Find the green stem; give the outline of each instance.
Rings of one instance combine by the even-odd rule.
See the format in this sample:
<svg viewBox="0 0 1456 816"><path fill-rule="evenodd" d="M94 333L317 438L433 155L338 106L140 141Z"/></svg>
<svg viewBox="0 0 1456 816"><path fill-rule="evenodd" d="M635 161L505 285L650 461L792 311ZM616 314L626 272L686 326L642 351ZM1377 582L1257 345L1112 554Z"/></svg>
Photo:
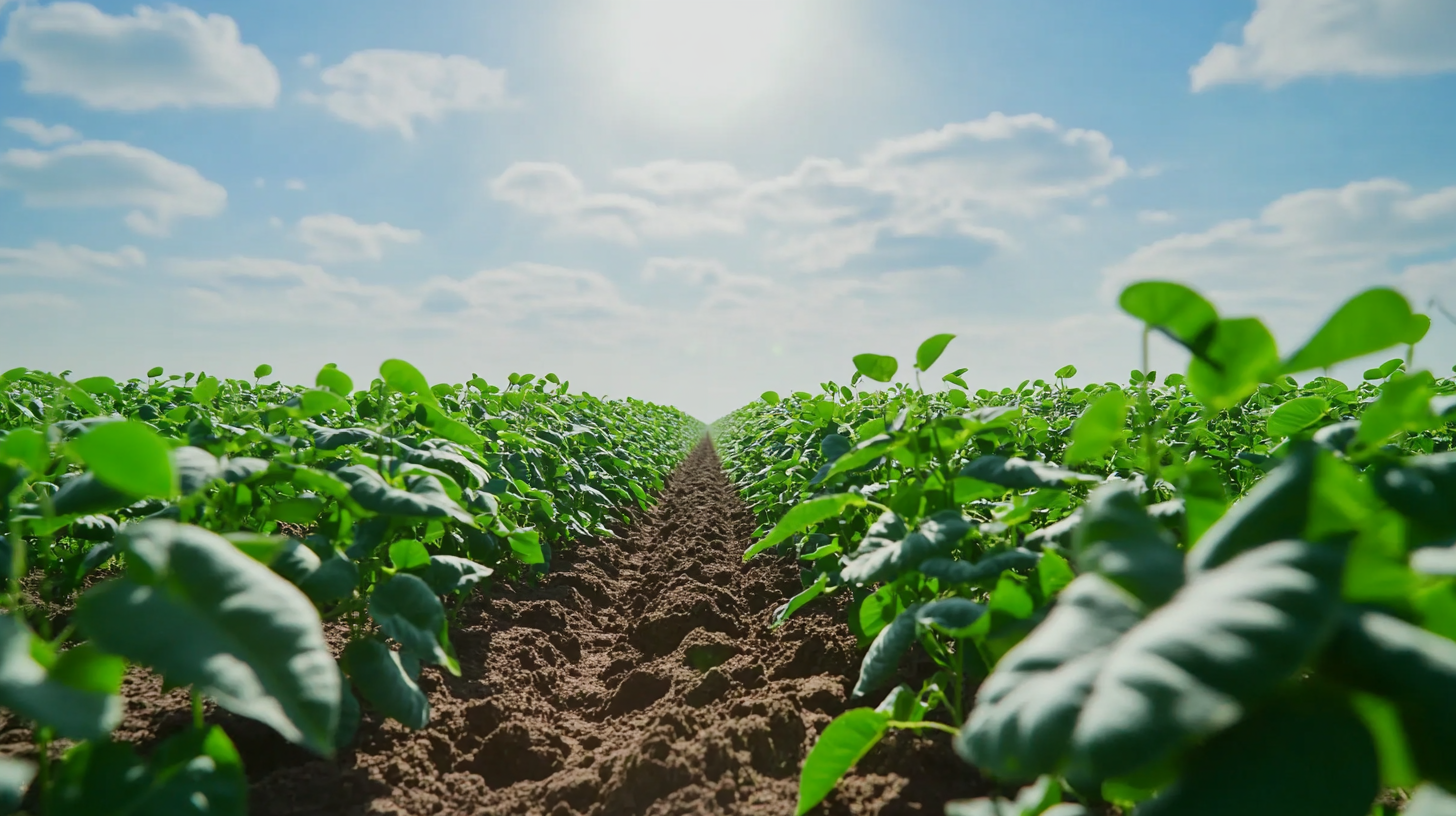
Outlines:
<svg viewBox="0 0 1456 816"><path fill-rule="evenodd" d="M38 727L35 732L35 737L38 764L37 783L41 801L41 812L46 813L52 812L51 803L51 770L50 747L52 737L51 730L46 727Z"/></svg>
<svg viewBox="0 0 1456 816"><path fill-rule="evenodd" d="M887 723L888 727L906 730L922 730L929 729L938 730L953 735L957 735L960 731L955 727L942 723L931 721L909 722L892 720Z"/></svg>
<svg viewBox="0 0 1456 816"><path fill-rule="evenodd" d="M199 731L203 730L205 726L204 719L203 700L200 694L194 688L191 693L191 704L194 729Z"/></svg>

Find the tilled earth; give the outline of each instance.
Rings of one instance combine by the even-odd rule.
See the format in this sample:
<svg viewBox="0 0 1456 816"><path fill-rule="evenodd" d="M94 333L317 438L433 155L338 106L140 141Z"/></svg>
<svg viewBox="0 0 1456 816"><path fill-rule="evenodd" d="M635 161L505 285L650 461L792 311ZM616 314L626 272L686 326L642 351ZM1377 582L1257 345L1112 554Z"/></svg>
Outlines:
<svg viewBox="0 0 1456 816"><path fill-rule="evenodd" d="M320 760L284 743L262 726L228 716L219 717L242 751L252 781L251 812L282 816L365 814L524 814L602 816L621 814L788 814L795 808L798 768L820 729L846 708L860 658L837 603L819 600L774 631L767 627L773 608L800 589L795 566L770 556L741 562L756 523L723 472L711 444L703 442L670 479L658 504L616 539L581 543L536 585L499 586L463 610L452 636L463 670L460 679L426 668L419 679L433 706L430 726L418 733L368 713L353 748L332 760ZM948 748L949 737L897 733L872 751L821 810L830 814L940 814L947 799L982 794L988 786ZM188 723L185 692L162 695L154 681L129 680L129 714L118 736L145 742Z"/></svg>

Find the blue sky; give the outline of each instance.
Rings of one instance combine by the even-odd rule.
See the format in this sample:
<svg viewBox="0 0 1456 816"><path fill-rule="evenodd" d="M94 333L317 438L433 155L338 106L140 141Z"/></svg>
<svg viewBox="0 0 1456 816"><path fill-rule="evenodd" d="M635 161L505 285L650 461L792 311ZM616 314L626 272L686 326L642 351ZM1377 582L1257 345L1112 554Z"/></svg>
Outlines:
<svg viewBox="0 0 1456 816"><path fill-rule="evenodd" d="M410 359L435 381L553 370L588 391L671 403L711 420L769 388L791 390L849 377L851 355L867 350L910 358L920 339L945 330L960 335L943 359L980 386L1001 387L1074 363L1086 378L1121 377L1138 364L1138 329L1114 308L1119 286L1142 277L1187 280L1227 312L1262 315L1290 349L1342 300L1369 285L1397 286L1421 309L1434 297L1456 312L1456 4L1446 0L1214 0L1196 3L1038 0L899 3L846 0L631 0L515 3L252 0L161 5L0 2L0 364L132 377L153 366L240 376L266 361L286 380L305 381L326 361L365 378L388 356ZM1444 370L1456 361L1456 326L1438 315L1417 360ZM1178 355L1158 347L1154 367L1172 370Z"/></svg>

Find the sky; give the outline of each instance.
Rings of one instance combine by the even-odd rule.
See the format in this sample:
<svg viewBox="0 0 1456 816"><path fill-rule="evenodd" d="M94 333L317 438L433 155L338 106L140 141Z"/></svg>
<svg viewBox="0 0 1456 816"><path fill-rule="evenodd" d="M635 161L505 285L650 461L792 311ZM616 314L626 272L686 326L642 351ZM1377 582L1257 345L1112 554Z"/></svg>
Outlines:
<svg viewBox="0 0 1456 816"><path fill-rule="evenodd" d="M1288 354L1343 300L1370 286L1394 286L1434 320L1415 362L1445 372L1456 358L1456 296L1456 3L1451 0L1084 0L541 0L529 3L482 0L241 0L162 5L0 0L0 365L129 378L153 366L244 378L264 362L284 381L307 382L329 361L366 382L385 358L407 358L435 382L553 371L581 391L672 404L709 421L771 389L791 392L849 380L858 352L896 355L907 372L918 342L941 331L958 335L932 374L965 366L971 386L999 389L1075 364L1078 381L1120 379L1141 365L1139 326L1116 309L1117 292L1134 279L1182 280L1203 292L1226 314L1264 317ZM1183 365L1171 345L1156 343L1150 364L1166 373ZM1333 372L1358 379L1360 363Z"/></svg>

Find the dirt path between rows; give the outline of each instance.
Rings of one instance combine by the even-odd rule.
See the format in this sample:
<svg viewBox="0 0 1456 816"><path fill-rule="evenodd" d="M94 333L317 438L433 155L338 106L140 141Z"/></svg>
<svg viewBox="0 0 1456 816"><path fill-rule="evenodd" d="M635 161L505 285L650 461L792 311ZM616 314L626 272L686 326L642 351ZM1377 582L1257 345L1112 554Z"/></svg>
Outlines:
<svg viewBox="0 0 1456 816"><path fill-rule="evenodd" d="M433 707L429 728L415 732L367 713L354 747L330 762L309 757L258 725L224 716L252 777L251 812L271 816L342 816L346 814L524 814L600 816L623 814L792 814L800 765L816 734L847 706L861 656L844 624L843 600L813 603L777 631L767 628L773 609L801 587L794 564L769 556L742 563L755 523L705 440L670 478L658 504L616 539L580 543L537 585L499 586L464 609L452 637L463 669L460 679L426 668L420 679ZM982 793L985 784L950 751L947 736L919 737L901 732L874 750L822 810L830 814L940 814L946 799ZM185 726L185 710L166 715Z"/></svg>

